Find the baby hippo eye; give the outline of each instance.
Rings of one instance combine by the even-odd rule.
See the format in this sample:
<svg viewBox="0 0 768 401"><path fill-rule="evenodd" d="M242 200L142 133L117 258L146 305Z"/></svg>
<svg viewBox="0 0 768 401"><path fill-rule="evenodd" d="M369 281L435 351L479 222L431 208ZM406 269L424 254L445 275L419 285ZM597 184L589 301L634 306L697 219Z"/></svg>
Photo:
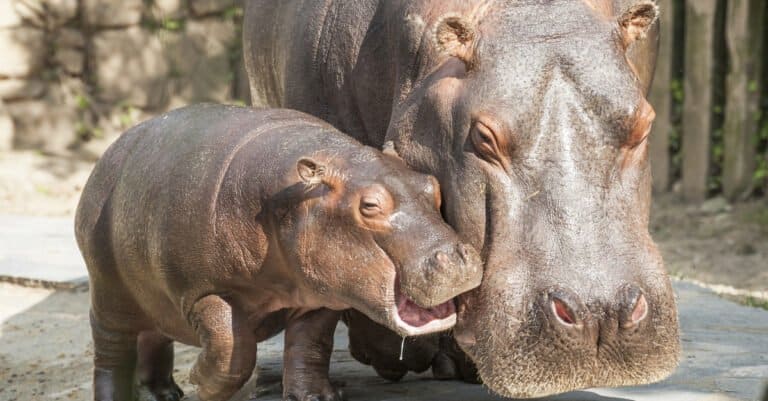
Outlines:
<svg viewBox="0 0 768 401"><path fill-rule="evenodd" d="M364 216L370 218L375 217L382 213L381 202L377 196L368 196L362 196L360 204L360 213Z"/></svg>
<svg viewBox="0 0 768 401"><path fill-rule="evenodd" d="M373 224L375 225L386 221L388 216L392 213L394 205L394 201L391 194L381 185L375 184L361 191L359 201L359 217L364 219L363 223L367 225Z"/></svg>

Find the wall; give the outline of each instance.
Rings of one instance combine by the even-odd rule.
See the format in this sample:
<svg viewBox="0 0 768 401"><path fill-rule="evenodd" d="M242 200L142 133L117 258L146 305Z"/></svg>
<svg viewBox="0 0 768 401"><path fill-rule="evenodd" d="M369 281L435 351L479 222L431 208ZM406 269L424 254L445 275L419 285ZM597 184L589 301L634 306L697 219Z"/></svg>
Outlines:
<svg viewBox="0 0 768 401"><path fill-rule="evenodd" d="M113 139L128 127L159 112L193 102L208 101L236 103L248 98L241 59L240 46L241 7L235 0L0 0L0 150L17 149L36 149L46 153L96 158Z"/></svg>

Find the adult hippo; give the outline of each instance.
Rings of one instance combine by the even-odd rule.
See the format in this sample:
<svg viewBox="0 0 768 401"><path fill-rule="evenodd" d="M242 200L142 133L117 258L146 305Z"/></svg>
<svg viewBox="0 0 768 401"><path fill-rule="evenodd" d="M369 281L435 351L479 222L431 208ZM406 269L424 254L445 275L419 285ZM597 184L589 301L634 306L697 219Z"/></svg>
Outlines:
<svg viewBox="0 0 768 401"><path fill-rule="evenodd" d="M482 286L458 299L459 319L453 336L475 364L481 380L496 393L513 397L535 397L585 387L631 385L661 380L676 367L679 355L678 321L672 289L658 250L648 232L651 181L646 139L655 114L645 98L655 62L657 6L649 0L585 0L515 1L443 0L385 1L249 0L246 7L244 33L245 60L254 104L295 108L320 117L371 146L383 146L388 140L411 167L437 176L443 189L443 215L465 240L480 250L485 265ZM417 342L406 350L406 361L398 362L397 336L368 336L383 329L353 315L349 322L353 354L387 377L397 378L407 370L446 364L446 352L438 352L437 338ZM474 370L457 362L459 376L474 376Z"/></svg>

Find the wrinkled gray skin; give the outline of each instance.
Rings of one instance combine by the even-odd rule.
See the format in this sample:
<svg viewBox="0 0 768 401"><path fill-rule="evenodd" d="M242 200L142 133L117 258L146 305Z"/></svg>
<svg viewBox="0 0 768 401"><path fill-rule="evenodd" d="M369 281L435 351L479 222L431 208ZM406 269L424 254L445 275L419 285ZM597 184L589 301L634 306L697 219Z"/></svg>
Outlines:
<svg viewBox="0 0 768 401"><path fill-rule="evenodd" d="M380 147L389 140L410 167L436 175L442 186L444 216L466 241L483 251L484 277L481 287L461 297L454 337L475 365L482 381L496 393L514 397L534 397L586 387L640 384L664 379L677 365L679 352L678 323L672 289L658 251L648 232L651 181L646 138L655 114L645 98L655 62L656 6L646 0L461 1L457 0L376 1L250 0L245 4L244 51L254 104L292 107L317 115L367 144ZM423 370L431 364L440 377L474 378L474 368L457 352L441 349L437 336L411 343L404 362L397 361L399 338L353 313L348 318L353 356L374 366L384 377L396 379L409 370Z"/></svg>

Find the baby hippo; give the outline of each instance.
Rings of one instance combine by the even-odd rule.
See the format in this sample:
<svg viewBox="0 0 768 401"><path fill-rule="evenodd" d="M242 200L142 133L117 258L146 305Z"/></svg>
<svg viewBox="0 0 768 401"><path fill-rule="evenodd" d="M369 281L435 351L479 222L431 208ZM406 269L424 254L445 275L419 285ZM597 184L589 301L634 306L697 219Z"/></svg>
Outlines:
<svg viewBox="0 0 768 401"><path fill-rule="evenodd" d="M342 310L353 308L406 337L450 329L456 321L454 297L479 285L482 276L480 258L441 218L439 185L433 177L410 171L399 158L359 144L322 121L296 111L262 110L206 104L176 110L138 125L121 136L100 159L83 191L76 217L76 237L90 274L92 332L95 350L94 397L97 401L132 401L138 392L155 401L179 400L183 394L173 379L173 340L203 348L189 376L202 400L227 400L250 378L256 362L257 343L285 330L283 397L288 400L340 400L342 394L331 386L328 374L334 331Z"/></svg>

